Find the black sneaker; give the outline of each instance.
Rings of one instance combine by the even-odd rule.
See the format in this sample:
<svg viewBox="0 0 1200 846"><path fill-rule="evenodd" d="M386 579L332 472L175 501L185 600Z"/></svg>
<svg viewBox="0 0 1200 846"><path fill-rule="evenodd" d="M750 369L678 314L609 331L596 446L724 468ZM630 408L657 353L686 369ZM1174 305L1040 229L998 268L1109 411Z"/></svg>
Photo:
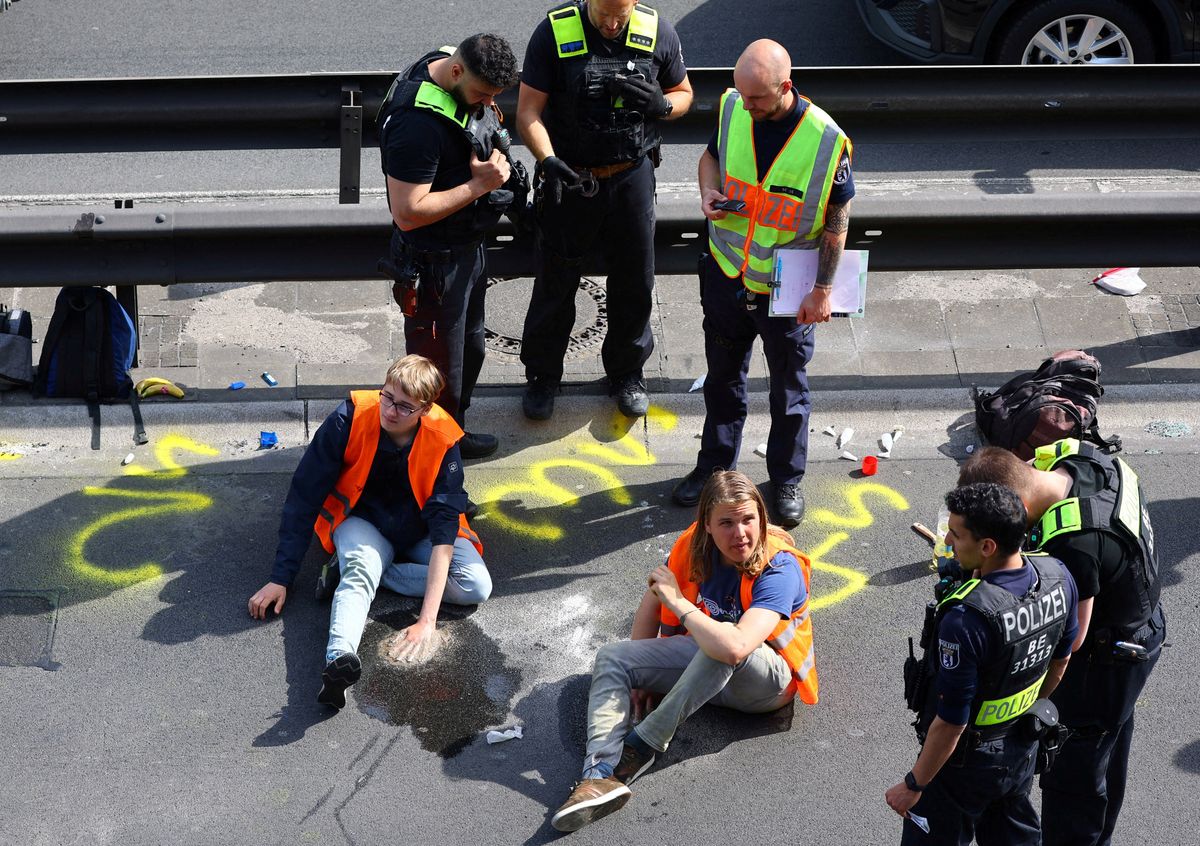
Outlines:
<svg viewBox="0 0 1200 846"><path fill-rule="evenodd" d="M649 399L644 379L637 375L631 375L612 382L610 394L616 397L618 409L625 415L629 417L641 417L647 413L649 406Z"/></svg>
<svg viewBox="0 0 1200 846"><path fill-rule="evenodd" d="M556 395L560 390L560 384L556 381L545 379L532 379L527 383L522 400L522 409L525 416L531 420L548 420L552 416Z"/></svg>
<svg viewBox="0 0 1200 846"><path fill-rule="evenodd" d="M639 749L637 744L626 743L623 747L621 758L613 773L613 777L627 786L648 770L655 762L656 756L652 750L645 750Z"/></svg>
<svg viewBox="0 0 1200 846"><path fill-rule="evenodd" d="M458 443L460 454L464 460L470 459L483 458L491 455L497 451L499 444L498 440L494 435L475 433L465 433Z"/></svg>
<svg viewBox="0 0 1200 846"><path fill-rule="evenodd" d="M479 508L478 504L468 498L466 508L464 512L465 515L469 521L475 519L479 512Z"/></svg>
<svg viewBox="0 0 1200 846"><path fill-rule="evenodd" d="M315 597L318 602L327 601L331 599L340 580L340 569L336 551L323 566L317 580L315 590Z"/></svg>
<svg viewBox="0 0 1200 846"><path fill-rule="evenodd" d="M672 499L676 504L686 507L695 507L698 503L703 489L708 479L713 474L696 467L686 476L677 483L672 492Z"/></svg>
<svg viewBox="0 0 1200 846"><path fill-rule="evenodd" d="M779 525L787 529L793 528L799 524L803 518L805 511L805 500L797 484L773 484L774 492L774 507Z"/></svg>
<svg viewBox="0 0 1200 846"><path fill-rule="evenodd" d="M332 661L328 663L322 675L323 685L317 696L317 702L341 710L346 704L345 690L358 681L361 674L361 661L355 653L347 653L338 656Z"/></svg>

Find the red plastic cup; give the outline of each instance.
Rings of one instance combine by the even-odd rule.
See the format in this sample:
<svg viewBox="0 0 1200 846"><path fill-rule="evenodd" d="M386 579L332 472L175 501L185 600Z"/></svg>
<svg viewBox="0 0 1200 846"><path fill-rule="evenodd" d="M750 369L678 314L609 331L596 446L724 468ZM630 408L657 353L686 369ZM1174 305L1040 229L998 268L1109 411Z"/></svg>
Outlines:
<svg viewBox="0 0 1200 846"><path fill-rule="evenodd" d="M866 476L872 476L876 474L878 465L878 460L876 456L870 455L864 457L862 460L862 473Z"/></svg>

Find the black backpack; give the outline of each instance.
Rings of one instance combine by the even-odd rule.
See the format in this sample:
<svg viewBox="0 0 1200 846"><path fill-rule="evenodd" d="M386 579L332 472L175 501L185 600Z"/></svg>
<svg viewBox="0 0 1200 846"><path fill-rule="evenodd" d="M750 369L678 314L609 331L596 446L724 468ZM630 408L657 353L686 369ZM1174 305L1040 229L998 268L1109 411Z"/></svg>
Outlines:
<svg viewBox="0 0 1200 846"><path fill-rule="evenodd" d="M21 309L8 309L0 303L0 391L5 391L20 387L30 388L33 378L32 353L32 322L29 313Z"/></svg>
<svg viewBox="0 0 1200 846"><path fill-rule="evenodd" d="M34 396L66 398L74 397L86 400L93 423L92 449L100 449L100 403L128 400L133 408L136 443L147 443L136 394L128 371L133 364L137 347L136 329L128 313L110 292L101 287L65 287L60 291L43 343L33 390Z"/></svg>
<svg viewBox="0 0 1200 846"><path fill-rule="evenodd" d="M1108 454L1121 450L1120 436L1102 437L1097 424L1098 399L1105 393L1100 380L1101 365L1097 359L1081 350L1061 351L1043 362L1036 371L1018 374L994 392L973 391L977 427L987 443L1010 450L1024 460L1032 458L1036 448L1064 438L1075 438L1092 442Z"/></svg>

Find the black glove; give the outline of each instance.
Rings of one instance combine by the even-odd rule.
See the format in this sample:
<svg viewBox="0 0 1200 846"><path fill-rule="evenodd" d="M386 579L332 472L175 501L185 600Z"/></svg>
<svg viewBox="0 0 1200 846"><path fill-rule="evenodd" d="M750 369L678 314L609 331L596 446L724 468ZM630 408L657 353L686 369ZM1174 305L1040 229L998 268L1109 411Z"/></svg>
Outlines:
<svg viewBox="0 0 1200 846"><path fill-rule="evenodd" d="M646 117L659 118L671 113L672 105L657 83L643 78L619 76L614 81L614 93L623 98L625 107L642 112Z"/></svg>
<svg viewBox="0 0 1200 846"><path fill-rule="evenodd" d="M558 157L549 156L541 161L542 176L544 183L544 190L549 192L555 205L561 204L563 188L576 188L582 184L582 177Z"/></svg>

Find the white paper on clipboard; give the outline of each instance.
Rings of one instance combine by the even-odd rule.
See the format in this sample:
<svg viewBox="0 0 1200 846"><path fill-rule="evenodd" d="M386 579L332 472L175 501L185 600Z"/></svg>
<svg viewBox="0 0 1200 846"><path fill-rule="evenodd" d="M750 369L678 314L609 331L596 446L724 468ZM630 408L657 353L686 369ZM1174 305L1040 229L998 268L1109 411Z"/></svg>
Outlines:
<svg viewBox="0 0 1200 846"><path fill-rule="evenodd" d="M772 289L769 308L769 315L795 317L804 298L815 285L819 249L795 250L782 249L776 251L774 278L780 284ZM834 277L832 296L832 313L859 318L865 314L867 269L869 252L865 250L844 250Z"/></svg>

